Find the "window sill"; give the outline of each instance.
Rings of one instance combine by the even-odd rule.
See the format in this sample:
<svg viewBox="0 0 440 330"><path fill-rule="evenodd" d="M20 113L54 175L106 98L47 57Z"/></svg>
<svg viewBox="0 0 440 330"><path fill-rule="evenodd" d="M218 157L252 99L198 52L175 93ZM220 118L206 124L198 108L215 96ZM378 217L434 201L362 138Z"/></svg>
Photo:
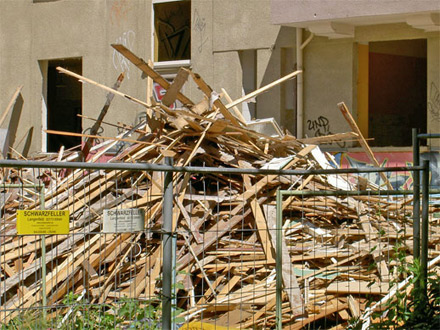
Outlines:
<svg viewBox="0 0 440 330"><path fill-rule="evenodd" d="M188 67L191 65L191 61L189 60L179 60L177 61L170 61L154 62L154 69L159 70L163 69L164 70L172 68L184 67Z"/></svg>

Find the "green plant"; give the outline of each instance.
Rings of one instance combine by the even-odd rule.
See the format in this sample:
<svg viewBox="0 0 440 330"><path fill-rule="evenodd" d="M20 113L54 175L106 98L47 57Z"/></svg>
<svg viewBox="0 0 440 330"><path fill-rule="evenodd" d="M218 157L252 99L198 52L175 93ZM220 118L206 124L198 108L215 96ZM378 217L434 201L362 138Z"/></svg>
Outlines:
<svg viewBox="0 0 440 330"><path fill-rule="evenodd" d="M11 330L34 329L48 329L48 322L42 317L41 313L37 310L27 311L22 313L8 322L7 324L2 324L1 327L2 330Z"/></svg>
<svg viewBox="0 0 440 330"><path fill-rule="evenodd" d="M1 330L42 329L47 329L52 327L63 330L78 329L113 329L117 328L130 329L142 329L149 330L161 328L162 314L161 298L142 302L135 299L123 298L111 304L90 304L83 296L69 292L62 300L62 309L65 314L55 319L48 320L43 320L41 310L38 309L27 311L12 319L6 324L2 324ZM174 307L172 317L176 323L183 323L185 319L177 316L182 313L182 309ZM172 301L175 301L175 291L185 288L182 283L178 282L173 285L173 290ZM184 272L178 272L178 274L187 274Z"/></svg>
<svg viewBox="0 0 440 330"><path fill-rule="evenodd" d="M413 275L411 282L412 286L410 291L398 290L393 299L389 300L385 306L386 310L385 315L384 319L382 314L374 313L373 318L381 318L381 322L372 325L371 329L439 329L440 325L440 276L434 272L428 274L428 285L426 297L422 288L419 284L421 280L422 268L418 259L415 259L413 263L406 264L406 268L398 267L400 271L405 272L407 276ZM396 283L390 283L391 286Z"/></svg>
<svg viewBox="0 0 440 330"><path fill-rule="evenodd" d="M428 273L427 284L427 294L426 296L421 282L423 271L420 260L416 259L411 263L407 262L406 257L406 250L403 244L398 240L393 248L393 259L397 263L391 271L396 275L390 283L390 288L396 285L406 278L412 277L410 282L411 288L408 290L402 289L397 291L393 297L384 304L384 311L375 312L372 315L373 322L368 329L440 329L440 275L435 272ZM347 329L358 330L362 329L363 323L361 318L352 318L349 322ZM376 265L373 261L368 270L374 269ZM372 300L367 305L368 308L375 302ZM375 246L370 252L374 252Z"/></svg>

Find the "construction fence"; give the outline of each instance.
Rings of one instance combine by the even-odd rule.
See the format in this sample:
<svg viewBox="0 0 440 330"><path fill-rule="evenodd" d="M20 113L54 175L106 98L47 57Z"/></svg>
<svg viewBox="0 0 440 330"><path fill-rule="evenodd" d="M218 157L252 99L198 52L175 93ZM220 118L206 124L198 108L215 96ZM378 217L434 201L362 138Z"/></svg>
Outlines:
<svg viewBox="0 0 440 330"><path fill-rule="evenodd" d="M0 321L4 329L40 328L63 329L89 328L194 329L343 329L355 322L362 322L366 327L387 317L385 306L396 291L405 290L409 274L401 270L419 256L426 271L437 264L440 223L430 211L428 191L429 165L393 168L281 170L288 162L293 169L298 157L278 159L261 169L173 166L172 158L166 156L164 165L140 163L72 163L25 161L1 161L0 302ZM387 176L389 172L420 173L420 194L414 195L412 191L397 191L372 184L368 175ZM421 228L416 218L422 215Z"/></svg>

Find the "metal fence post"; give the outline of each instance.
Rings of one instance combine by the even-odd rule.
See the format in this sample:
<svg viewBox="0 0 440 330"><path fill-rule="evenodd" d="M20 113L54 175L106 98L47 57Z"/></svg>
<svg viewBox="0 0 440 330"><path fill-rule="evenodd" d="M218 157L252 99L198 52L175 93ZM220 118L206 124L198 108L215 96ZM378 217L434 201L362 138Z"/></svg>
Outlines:
<svg viewBox="0 0 440 330"><path fill-rule="evenodd" d="M173 265L172 261L173 251L172 233L173 197L173 172L169 171L170 172L165 172L164 181L163 220L162 231L163 229L163 236L162 240L163 246L163 282L162 311L162 330L168 330L172 329L172 302L171 304L172 296L172 276L173 272L172 265ZM173 164L173 157L165 157L165 164L172 166Z"/></svg>
<svg viewBox="0 0 440 330"><path fill-rule="evenodd" d="M47 307L47 300L46 279L46 275L47 271L46 264L46 235L43 234L41 237L41 257L42 263L41 267L42 271L42 296L43 318L44 322L46 321L46 317L47 313L46 309ZM41 205L40 209L43 210L45 209L45 189L44 185L40 187L40 205Z"/></svg>
<svg viewBox="0 0 440 330"><path fill-rule="evenodd" d="M422 226L421 249L421 284L422 294L424 295L424 299L427 299L427 289L428 251L429 225L429 160L424 160L423 163L422 186Z"/></svg>
<svg viewBox="0 0 440 330"><path fill-rule="evenodd" d="M420 172L416 169L413 173L413 255L414 259L420 259ZM418 134L418 129L413 127L412 132L413 154L413 166L419 166L420 160L420 152Z"/></svg>
<svg viewBox="0 0 440 330"><path fill-rule="evenodd" d="M281 243L282 235L282 195L281 190L277 190L276 199L276 203L277 207L276 212L276 329L282 329L282 269L282 247Z"/></svg>

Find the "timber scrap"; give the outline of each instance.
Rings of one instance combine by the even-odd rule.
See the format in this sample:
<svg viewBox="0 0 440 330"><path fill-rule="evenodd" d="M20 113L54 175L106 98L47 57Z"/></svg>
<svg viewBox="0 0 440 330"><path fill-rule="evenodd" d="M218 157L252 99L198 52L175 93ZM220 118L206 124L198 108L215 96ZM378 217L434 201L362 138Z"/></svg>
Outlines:
<svg viewBox="0 0 440 330"><path fill-rule="evenodd" d="M282 324L294 330L329 319L336 326L344 326L350 318L362 316L369 299L379 300L389 292L389 282L403 276L392 272L392 265L386 261L395 254L394 243L403 239L402 249L411 252L412 227L408 220L412 210L409 201L403 198L391 199L381 196L291 196L283 201L282 273L276 274L275 232L276 190L323 191L354 189L361 179L350 174L342 177L318 175L296 176L174 173L173 230L177 238L176 259L177 280L180 284L175 302L186 322L197 321L238 328L273 328L275 323L276 291L276 275L283 279ZM80 295L86 289L85 299L92 304L102 303L111 304L123 298L133 298L153 304L160 304L162 256L161 240L163 181L161 173L124 170L98 171L46 169L42 172L27 168L2 171L3 183L45 183L46 191L44 206L32 190L5 188L1 229L0 268L1 323L7 323L24 309L41 305L41 283L45 281L50 318L67 311L61 300L70 292ZM175 165L255 169L276 167L282 169L321 169L332 161L331 156L320 151L317 144L360 137L352 132L300 141L287 132L281 136L268 136L248 128L236 105L298 74L295 72L236 101L231 101L225 93L217 94L198 74L183 68L171 84L149 65L122 45L112 46L166 91L163 102L151 100L145 102L117 90L123 77L111 88L62 68L59 71L145 107L147 119L135 127L124 125L126 132L114 137L85 136L88 141L81 151L65 151L38 159L64 162L84 159L88 162L96 162L120 141L129 144L108 162L161 164L167 152L172 152ZM48 274L41 280L41 236L16 236L16 212L17 208L36 209L69 209L71 235L47 235L46 242ZM104 209L143 208L146 215L145 230L137 233L105 234L101 233ZM190 77L205 95L196 104L179 91ZM177 99L182 105L173 111L168 107ZM367 181L362 180L367 189L379 189ZM104 108L106 113L112 99L107 98ZM96 125L106 124L102 115ZM432 226L433 234L437 234L439 227ZM58 134L72 134L65 132L47 132Z"/></svg>

